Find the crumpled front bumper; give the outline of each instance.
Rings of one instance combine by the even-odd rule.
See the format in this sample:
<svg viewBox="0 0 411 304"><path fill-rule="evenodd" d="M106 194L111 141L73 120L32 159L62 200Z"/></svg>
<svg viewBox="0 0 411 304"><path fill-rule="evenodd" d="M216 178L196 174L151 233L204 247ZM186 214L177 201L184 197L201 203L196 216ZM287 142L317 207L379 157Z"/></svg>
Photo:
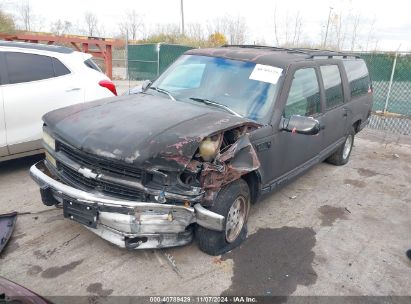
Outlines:
<svg viewBox="0 0 411 304"><path fill-rule="evenodd" d="M30 168L31 177L40 187L43 203L50 205L50 200L63 203L64 217L72 219L83 224L92 231L104 239L119 246L132 249L159 248L184 245L191 241L193 234L190 224L195 223L206 228L217 231L223 231L224 217L206 209L198 202L192 207L187 207L180 205L163 204L150 202L141 202L122 200L99 194L87 192L67 185L57 180L47 168L43 161L37 163Z"/></svg>

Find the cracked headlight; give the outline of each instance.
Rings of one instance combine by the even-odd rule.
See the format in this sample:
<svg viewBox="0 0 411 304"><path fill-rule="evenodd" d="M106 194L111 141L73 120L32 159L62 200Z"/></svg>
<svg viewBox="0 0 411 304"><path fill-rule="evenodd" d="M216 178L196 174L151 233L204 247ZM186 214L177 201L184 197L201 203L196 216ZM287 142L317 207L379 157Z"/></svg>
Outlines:
<svg viewBox="0 0 411 304"><path fill-rule="evenodd" d="M211 138L207 137L207 138L203 140L200 144L199 149L199 154L202 158L205 161L209 161L213 160L216 155L217 155L219 143L219 140L213 141Z"/></svg>
<svg viewBox="0 0 411 304"><path fill-rule="evenodd" d="M55 140L52 136L47 133L48 132L43 131L43 142L50 148L54 151L55 151Z"/></svg>

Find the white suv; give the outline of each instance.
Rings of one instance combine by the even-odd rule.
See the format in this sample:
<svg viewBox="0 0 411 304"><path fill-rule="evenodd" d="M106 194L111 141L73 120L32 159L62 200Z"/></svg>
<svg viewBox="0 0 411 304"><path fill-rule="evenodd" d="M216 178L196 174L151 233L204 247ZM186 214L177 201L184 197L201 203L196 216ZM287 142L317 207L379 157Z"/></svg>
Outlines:
<svg viewBox="0 0 411 304"><path fill-rule="evenodd" d="M42 152L41 138L42 134L42 115L52 110L74 104L117 95L115 86L108 77L104 75L95 63L91 60L91 55L75 51L66 47L16 42L0 41L0 161L36 154Z"/></svg>

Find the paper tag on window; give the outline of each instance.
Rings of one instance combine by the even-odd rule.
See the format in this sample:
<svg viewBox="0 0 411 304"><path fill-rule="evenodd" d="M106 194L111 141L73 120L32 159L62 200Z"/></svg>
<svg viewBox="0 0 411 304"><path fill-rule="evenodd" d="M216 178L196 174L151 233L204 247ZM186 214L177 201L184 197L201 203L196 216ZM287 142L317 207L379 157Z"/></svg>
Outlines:
<svg viewBox="0 0 411 304"><path fill-rule="evenodd" d="M278 82L279 77L280 77L283 70L283 69L276 67L266 65L256 64L256 65L251 74L249 77L249 79L275 84Z"/></svg>

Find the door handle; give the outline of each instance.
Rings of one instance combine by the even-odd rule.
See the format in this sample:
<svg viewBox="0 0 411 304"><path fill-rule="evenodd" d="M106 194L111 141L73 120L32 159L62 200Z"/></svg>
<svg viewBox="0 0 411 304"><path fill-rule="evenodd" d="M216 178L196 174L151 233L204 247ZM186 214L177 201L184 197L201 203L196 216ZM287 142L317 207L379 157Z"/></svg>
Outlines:
<svg viewBox="0 0 411 304"><path fill-rule="evenodd" d="M74 88L70 88L66 89L66 92L78 91L82 89L80 88L76 87Z"/></svg>

